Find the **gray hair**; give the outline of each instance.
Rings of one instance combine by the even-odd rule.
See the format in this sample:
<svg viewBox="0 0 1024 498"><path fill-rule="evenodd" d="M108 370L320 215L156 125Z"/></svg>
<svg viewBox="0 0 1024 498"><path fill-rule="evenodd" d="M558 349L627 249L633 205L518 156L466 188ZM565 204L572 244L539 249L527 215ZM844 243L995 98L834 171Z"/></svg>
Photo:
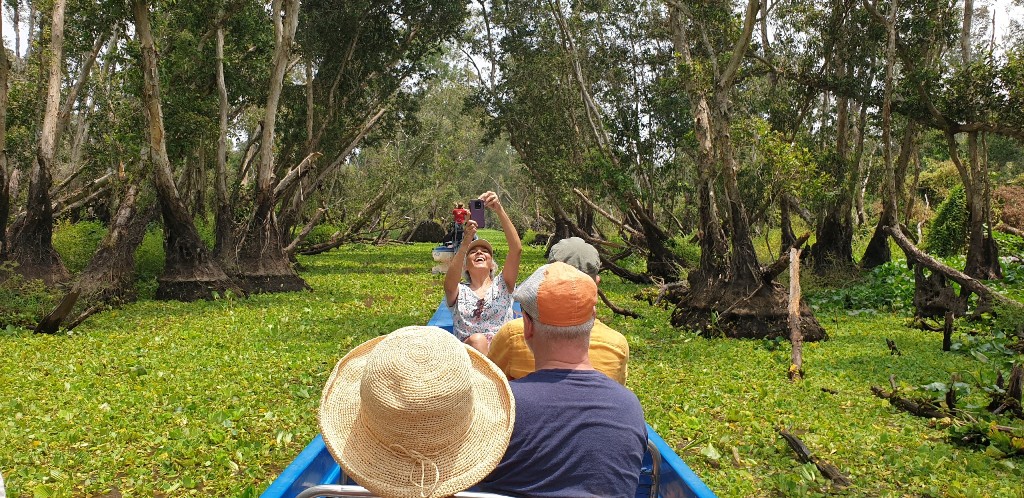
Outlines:
<svg viewBox="0 0 1024 498"><path fill-rule="evenodd" d="M538 320L528 313L523 313L529 317L533 325L535 332L547 337L562 340L575 340L588 339L595 322L596 317L592 317L587 321L579 325L565 326L556 326L543 323Z"/></svg>

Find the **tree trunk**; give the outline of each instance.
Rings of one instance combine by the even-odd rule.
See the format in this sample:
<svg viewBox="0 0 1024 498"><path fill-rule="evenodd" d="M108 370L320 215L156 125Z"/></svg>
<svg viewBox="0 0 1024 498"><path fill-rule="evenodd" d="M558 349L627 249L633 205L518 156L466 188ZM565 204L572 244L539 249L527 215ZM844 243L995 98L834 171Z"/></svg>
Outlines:
<svg viewBox="0 0 1024 498"><path fill-rule="evenodd" d="M779 195L780 221L781 239L780 256L783 256L788 247L793 245L796 240L796 236L793 230L790 209L790 204L788 201L787 194Z"/></svg>
<svg viewBox="0 0 1024 498"><path fill-rule="evenodd" d="M730 280L734 285L750 287L758 283L759 265L749 229L749 224L738 183L738 169L731 141L731 117L728 111L731 105L729 89L723 85L717 85L715 95L715 106L712 110L713 135L715 139L715 147L722 162L723 182L728 201L730 213L729 222L730 229L729 233L732 245L730 276Z"/></svg>
<svg viewBox="0 0 1024 498"><path fill-rule="evenodd" d="M144 238L147 225L156 215L156 205L152 192L141 192L146 189L133 184L128 189L122 200L110 225L108 232L90 261L76 282L74 289L80 292L79 304L87 309L99 304L112 305L133 301L135 297L134 281L136 264L135 253Z"/></svg>
<svg viewBox="0 0 1024 498"><path fill-rule="evenodd" d="M144 82L142 87L144 108L148 126L150 154L154 169L154 178L165 230L165 270L158 280L157 299L174 299L188 301L213 298L215 293L230 290L239 295L245 294L226 274L213 258L200 237L175 186L171 165L167 155L162 113L158 69L147 0L133 0L133 11L136 27L136 35L140 44Z"/></svg>
<svg viewBox="0 0 1024 498"><path fill-rule="evenodd" d="M959 147L952 133L947 132L946 136L951 158L959 171L964 182L968 215L968 242L966 262L964 272L973 278L985 280L1002 278L1001 266L998 257L998 249L987 225L990 219L989 187L987 163L981 160L978 142L978 132L967 133L968 163L964 165L959 153Z"/></svg>
<svg viewBox="0 0 1024 498"><path fill-rule="evenodd" d="M816 226L816 241L809 250L813 271L819 275L829 272L838 267L844 267L854 264L852 248L853 234L854 230L852 212L855 189L859 182L855 173L856 166L850 158L849 141L850 130L849 121L850 107L848 98L840 96L837 100L836 142L833 175L840 189L834 202ZM846 66L840 63L837 70L837 77L842 78L846 76Z"/></svg>
<svg viewBox="0 0 1024 498"><path fill-rule="evenodd" d="M793 246L790 250L790 271L789 310L789 320L791 348L791 365L788 373L790 381L797 381L802 379L804 375L802 364L802 356L803 338L800 326L800 307L801 293L799 268L800 264L799 255L801 251Z"/></svg>
<svg viewBox="0 0 1024 498"><path fill-rule="evenodd" d="M843 206L839 208L829 211L819 223L816 233L816 241L811 247L810 251L814 272L820 275L839 267L851 265L854 261L852 251L853 226L850 222L849 206Z"/></svg>
<svg viewBox="0 0 1024 498"><path fill-rule="evenodd" d="M308 289L308 285L294 270L283 247L283 239L274 216L273 208L277 198L274 194L274 141L276 117L292 44L298 22L299 0L273 0L272 7L275 35L275 47L260 146L254 211L240 246L236 277L246 290L252 292L284 292Z"/></svg>
<svg viewBox="0 0 1024 498"><path fill-rule="evenodd" d="M226 270L233 273L236 266L233 211L227 186L227 155L228 109L229 105L224 72L224 20L222 11L216 35L217 83L219 99L219 132L216 162L215 187L216 193L215 236L214 257L222 266Z"/></svg>
<svg viewBox="0 0 1024 498"><path fill-rule="evenodd" d="M8 251L7 236L7 225L10 209L10 196L9 181L7 177L6 132L6 120L8 97L8 80L10 68L10 63L4 50L0 55L0 262L6 260ZM16 21L20 7L16 4L14 8ZM20 42L20 36L15 27L16 33Z"/></svg>
<svg viewBox="0 0 1024 498"><path fill-rule="evenodd" d="M894 68L896 56L896 13L897 3L893 2L886 20L887 44L882 115L882 142L884 161L884 167L882 195L883 209L875 230L861 261L862 268L870 269L890 261L891 255L887 236L884 228L888 226L898 226L897 213L898 206L896 201L903 183L901 178L898 189L896 171L892 158L892 141L891 134L892 126L891 109L894 84ZM916 123L910 120L905 131L904 139L901 146L899 159L901 174L905 176L906 166L910 159L916 132Z"/></svg>
<svg viewBox="0 0 1024 498"><path fill-rule="evenodd" d="M27 215L23 222L12 227L11 250L10 259L18 263L15 271L27 278L43 280L48 286L67 281L69 275L52 243L53 215L49 192L51 185L51 175L57 144L57 131L63 62L64 22L65 0L56 0L53 5L48 66L48 88L40 138L31 171L27 204Z"/></svg>
<svg viewBox="0 0 1024 498"><path fill-rule="evenodd" d="M751 37L758 5L757 0L747 2L742 35L736 40L727 66L720 73L718 64L707 64L715 73L713 82L697 81L695 72L683 72L683 84L690 101L697 147L697 156L701 254L701 265L688 276L690 289L676 299L676 307L672 315L672 325L698 331L709 336L756 338L789 337L788 293L782 286L773 282L764 283L752 242L749 226L738 185L737 165L730 137L730 99L740 62L743 58ZM669 11L674 51L680 59L680 66L692 67L705 61L693 58L690 47L704 47L706 42L694 41L689 32L712 29L701 25L703 19L690 18L687 3L680 1L669 1ZM808 306L800 302L799 327L805 340L812 341L828 338ZM724 187L723 197L728 208L728 242L722 228L715 199L715 178L720 178ZM709 49L705 57L721 57L719 53Z"/></svg>

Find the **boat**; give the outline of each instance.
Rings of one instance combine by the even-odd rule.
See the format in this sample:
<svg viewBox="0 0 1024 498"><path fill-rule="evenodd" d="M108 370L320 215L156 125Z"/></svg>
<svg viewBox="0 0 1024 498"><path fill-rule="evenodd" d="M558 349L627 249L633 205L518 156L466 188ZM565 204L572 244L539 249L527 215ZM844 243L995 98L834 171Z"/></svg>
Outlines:
<svg viewBox="0 0 1024 498"><path fill-rule="evenodd" d="M432 258L437 264L432 267L431 272L434 274L446 273L449 265L456 250L451 245L441 244L432 249Z"/></svg>
<svg viewBox="0 0 1024 498"><path fill-rule="evenodd" d="M359 486L346 475L329 452L321 435L317 435L305 448L281 473L262 494L260 498L364 497L375 496ZM648 440L648 450L643 459L639 486L635 497L640 498L715 498L715 494L687 465L651 426L647 424ZM452 317L446 305L442 301L427 324L453 331ZM456 493L456 498L498 498L502 495L471 491Z"/></svg>

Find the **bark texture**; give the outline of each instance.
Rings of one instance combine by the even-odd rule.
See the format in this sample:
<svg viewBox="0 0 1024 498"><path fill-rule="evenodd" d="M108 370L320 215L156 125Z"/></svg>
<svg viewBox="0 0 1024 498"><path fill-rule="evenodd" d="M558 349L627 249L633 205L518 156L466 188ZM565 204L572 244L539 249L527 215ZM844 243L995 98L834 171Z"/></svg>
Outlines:
<svg viewBox="0 0 1024 498"><path fill-rule="evenodd" d="M15 271L29 279L41 279L49 286L69 280L69 274L52 244L53 214L49 193L52 181L51 175L57 144L57 130L63 63L64 23L65 0L56 0L53 5L51 28L51 38L48 57L48 80L45 111L43 117L41 133L31 170L27 204L27 214L23 221L12 226L11 249L10 259L17 264Z"/></svg>
<svg viewBox="0 0 1024 498"><path fill-rule="evenodd" d="M164 247L165 251L165 268L158 280L157 299L191 301L199 299L212 299L214 294L229 290L240 295L245 294L226 274L213 258L201 239L185 206L177 191L170 162L167 154L161 106L157 59L149 17L148 3L144 0L134 0L133 11L140 48L144 78L143 89L143 103L148 126L150 156L154 169L154 178L165 231Z"/></svg>
<svg viewBox="0 0 1024 498"><path fill-rule="evenodd" d="M10 63L4 49L0 55L0 262L5 260L8 252L7 225L10 208L10 198L9 181L7 177L6 132L6 120L8 97L8 77L10 69Z"/></svg>
<svg viewBox="0 0 1024 498"><path fill-rule="evenodd" d="M298 21L299 0L276 0L271 4L275 28L275 44L267 103L265 110L259 153L255 205L253 215L246 229L237 254L237 265L234 270L234 277L247 292L287 292L308 289L308 285L295 271L284 248L283 239L273 209L276 202L274 170L274 141L277 112L294 36Z"/></svg>
<svg viewBox="0 0 1024 498"><path fill-rule="evenodd" d="M148 223L156 216L157 206L151 191L147 192L137 185L133 185L128 188L110 224L108 232L90 261L79 277L74 287L80 294L80 307L91 308L97 305L116 305L134 300L136 296L134 284L136 264L135 253L144 238Z"/></svg>

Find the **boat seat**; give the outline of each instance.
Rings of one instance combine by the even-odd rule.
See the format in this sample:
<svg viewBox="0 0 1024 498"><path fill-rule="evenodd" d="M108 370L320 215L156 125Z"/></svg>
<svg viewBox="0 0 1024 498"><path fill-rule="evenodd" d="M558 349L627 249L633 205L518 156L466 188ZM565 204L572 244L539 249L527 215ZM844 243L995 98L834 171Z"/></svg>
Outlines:
<svg viewBox="0 0 1024 498"><path fill-rule="evenodd" d="M635 495L638 498L645 497L654 498L658 498L660 479L660 468L662 464L661 456L655 444L652 440L648 439L647 444L647 450L643 457L639 479L638 489Z"/></svg>
<svg viewBox="0 0 1024 498"><path fill-rule="evenodd" d="M379 496L367 490L364 487L355 485L318 485L306 489L297 495L296 498L304 498L325 497L329 498L344 497L362 497L373 498ZM511 498L507 496L489 493L477 492L460 492L453 495L456 498Z"/></svg>

